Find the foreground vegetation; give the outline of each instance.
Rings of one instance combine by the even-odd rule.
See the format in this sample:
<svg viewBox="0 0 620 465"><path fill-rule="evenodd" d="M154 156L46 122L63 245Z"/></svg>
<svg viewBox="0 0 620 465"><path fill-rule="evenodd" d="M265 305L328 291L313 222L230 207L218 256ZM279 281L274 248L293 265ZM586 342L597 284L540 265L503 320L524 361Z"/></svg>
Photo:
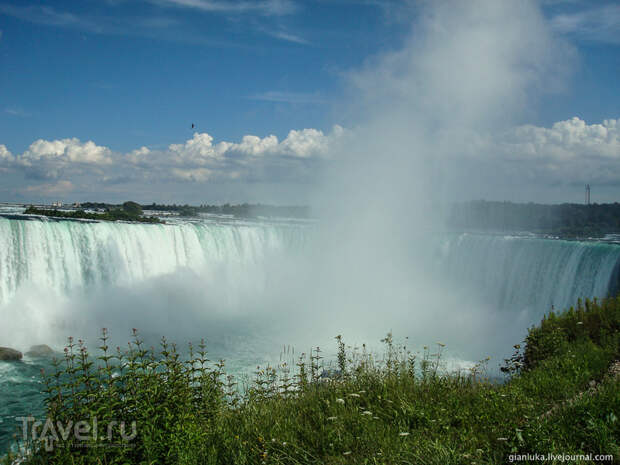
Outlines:
<svg viewBox="0 0 620 465"><path fill-rule="evenodd" d="M142 206L134 202L128 201L120 206L113 208L108 208L104 213L95 213L87 212L81 209L72 211L61 210L55 209L51 210L47 209L40 209L30 205L23 213L28 214L41 215L55 218L76 219L84 219L104 221L126 221L146 223L164 223L159 218L143 216Z"/></svg>
<svg viewBox="0 0 620 465"><path fill-rule="evenodd" d="M190 349L189 359L182 358L174 345L163 340L158 352L145 348L136 331L127 351L110 351L105 331L95 364L83 344L70 341L63 360L57 363L57 372L46 376L47 416L63 425L97 417L99 432L111 430L113 438L77 440L73 434L57 439L47 451L43 443L31 440L20 445L30 451L26 464L161 464L497 464L510 462L510 454L611 454L617 461L620 457L620 378L609 371L620 356L620 297L582 303L562 314L549 314L538 327L531 328L523 346L515 346L516 352L502 368L510 377L503 385L487 381L484 372L486 359L467 372L447 374L442 370L443 343L416 355L386 336L384 357L376 358L363 349L350 349L337 337L338 356L329 370L318 348L299 358L295 366L258 369L252 382L240 389L233 377L224 375L224 362L209 363L204 345ZM135 437L123 438L117 421L136 422Z"/></svg>

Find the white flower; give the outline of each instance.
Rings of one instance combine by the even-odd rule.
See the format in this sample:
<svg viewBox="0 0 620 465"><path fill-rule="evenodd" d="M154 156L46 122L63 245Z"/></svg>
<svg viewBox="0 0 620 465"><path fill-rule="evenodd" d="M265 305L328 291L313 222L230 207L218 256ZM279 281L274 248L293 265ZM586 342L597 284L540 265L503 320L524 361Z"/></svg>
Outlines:
<svg viewBox="0 0 620 465"><path fill-rule="evenodd" d="M370 411L364 411L363 410L362 415L372 415L372 412Z"/></svg>
<svg viewBox="0 0 620 465"><path fill-rule="evenodd" d="M402 437L407 436L411 433L408 432L400 432L399 435L400 436Z"/></svg>
<svg viewBox="0 0 620 465"><path fill-rule="evenodd" d="M344 404L345 403L344 399L340 398L338 398L337 397L336 402L340 404Z"/></svg>
<svg viewBox="0 0 620 465"><path fill-rule="evenodd" d="M328 417L327 420L330 421L334 421L338 418L335 416L330 416L332 417Z"/></svg>
<svg viewBox="0 0 620 465"><path fill-rule="evenodd" d="M342 453L344 454L342 455L349 455L353 452L351 451L347 451Z"/></svg>
<svg viewBox="0 0 620 465"><path fill-rule="evenodd" d="M360 398L361 396L359 394L355 393L352 393L348 395L351 397Z"/></svg>

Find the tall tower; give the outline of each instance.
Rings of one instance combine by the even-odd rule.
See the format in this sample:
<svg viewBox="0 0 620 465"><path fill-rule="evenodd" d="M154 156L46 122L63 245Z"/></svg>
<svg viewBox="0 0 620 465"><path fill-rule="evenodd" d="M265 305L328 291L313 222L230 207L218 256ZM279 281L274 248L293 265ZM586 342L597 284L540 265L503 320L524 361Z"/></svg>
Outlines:
<svg viewBox="0 0 620 465"><path fill-rule="evenodd" d="M586 184L585 191L585 203L586 205L590 205L590 185L588 184Z"/></svg>

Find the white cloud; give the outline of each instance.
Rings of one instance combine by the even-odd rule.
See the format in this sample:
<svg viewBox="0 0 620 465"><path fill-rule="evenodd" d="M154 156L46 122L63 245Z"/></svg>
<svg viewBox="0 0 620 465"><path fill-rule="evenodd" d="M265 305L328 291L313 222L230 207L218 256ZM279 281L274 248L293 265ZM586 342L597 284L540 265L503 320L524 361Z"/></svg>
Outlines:
<svg viewBox="0 0 620 465"><path fill-rule="evenodd" d="M200 165L209 163L221 158L221 153L212 145L213 137L206 133L195 133L191 139L182 144L171 144L168 149L169 152L177 163L182 164L188 163L189 164L195 163Z"/></svg>
<svg viewBox="0 0 620 465"><path fill-rule="evenodd" d="M550 128L546 128L529 125L519 127L507 135L507 140L504 144L505 149L528 158L545 158L567 162L580 158L594 158L599 157L620 160L620 120L606 120L601 124L593 124L589 125L583 120L577 117L568 120L557 122Z"/></svg>
<svg viewBox="0 0 620 465"><path fill-rule="evenodd" d="M0 169L22 171L31 178L66 180L83 185L117 186L121 184L151 183L167 181L186 183L205 183L214 181L263 182L278 182L315 179L317 166L327 166L336 153L342 153L342 147L354 142L339 125L327 133L311 128L293 130L281 141L274 135L265 136L245 135L239 142L221 141L216 143L209 133L195 133L192 138L163 150L154 150L144 146L126 153L114 152L91 141L83 142L75 138L34 141L23 154L12 154L5 145L0 145ZM449 140L452 148L457 145L463 149L448 156L455 166L466 166L482 174L492 172L497 177L502 174L549 183L580 183L586 180L620 185L620 119L609 119L597 124L589 124L578 116L546 127L522 125L500 133L452 132L438 133L435 148L438 153L447 153L442 144L443 139ZM68 183L41 181L41 192L70 191ZM354 140L357 132L346 131ZM37 190L36 184L29 192ZM383 163L378 156L377 163Z"/></svg>
<svg viewBox="0 0 620 465"><path fill-rule="evenodd" d="M551 25L554 30L560 33L569 34L588 40L620 44L620 5L616 4L610 4L570 13L564 13L554 16L551 20Z"/></svg>
<svg viewBox="0 0 620 465"><path fill-rule="evenodd" d="M208 169L204 168L187 169L173 168L172 172L175 178L183 181L200 182L204 182L210 179L212 175L212 171Z"/></svg>
<svg viewBox="0 0 620 465"><path fill-rule="evenodd" d="M32 143L28 149L18 158L26 164L30 164L36 161L48 159L58 159L68 163L103 164L111 163L110 154L110 150L106 147L98 146L92 141L83 142L76 138L65 139L49 141L40 139Z"/></svg>
<svg viewBox="0 0 620 465"><path fill-rule="evenodd" d="M30 114L26 112L21 109L12 107L7 107L9 108L5 108L5 113L6 113L13 116L22 117L27 117L31 116ZM1 39L1 35L0 33L0 37Z"/></svg>
<svg viewBox="0 0 620 465"><path fill-rule="evenodd" d="M264 28L266 29L262 29L269 35L275 38L286 41L303 45L308 45L310 42L302 37L292 33L282 30L271 30Z"/></svg>
<svg viewBox="0 0 620 465"><path fill-rule="evenodd" d="M224 141L214 144L212 136L206 133L195 133L192 139L188 140L183 144L173 144L169 146L167 156L179 165L188 165L199 166L208 165L212 167L224 166L228 163L247 164L252 162L255 157L270 157L274 159L280 156L301 158L322 157L327 154L329 141L340 136L344 130L336 125L330 135L325 135L322 131L314 129L292 130L281 143L275 135L270 135L263 138L253 135L244 135L240 143L236 143Z"/></svg>
<svg viewBox="0 0 620 465"><path fill-rule="evenodd" d="M145 160L151 152L152 151L145 146L143 146L138 149L135 149L126 155L131 162L135 163L139 163L141 161Z"/></svg>
<svg viewBox="0 0 620 465"><path fill-rule="evenodd" d="M281 92L283 91L269 91L253 95L247 98L254 100L273 102L279 103L302 104L322 104L327 103L327 100L317 93Z"/></svg>
<svg viewBox="0 0 620 465"><path fill-rule="evenodd" d="M11 162L15 159L14 158L10 151L9 151L5 145L1 144L0 145L0 161L7 162Z"/></svg>
<svg viewBox="0 0 620 465"><path fill-rule="evenodd" d="M269 16L273 15L277 16L291 14L297 10L296 4L289 0L240 1L210 0L150 0L160 4L172 6L190 8L207 12L230 13L257 13Z"/></svg>
<svg viewBox="0 0 620 465"><path fill-rule="evenodd" d="M47 183L35 185L28 186L22 189L22 192L27 193L33 193L45 195L58 195L65 194L74 190L74 186L73 183L67 180L61 180L54 183Z"/></svg>
<svg viewBox="0 0 620 465"><path fill-rule="evenodd" d="M524 183L530 183L539 189L543 186L564 185L578 185L588 183L620 186L620 119L609 119L599 123L590 124L577 117L557 122L548 127L542 127L531 125L522 125L498 134L459 134L462 150L451 159L459 169L468 170L478 176L482 182L521 183L521 190L528 190ZM456 140L453 134L445 136L453 141Z"/></svg>
<svg viewBox="0 0 620 465"><path fill-rule="evenodd" d="M314 129L292 130L282 142L274 135L265 136L245 135L239 142L221 141L216 143L209 133L197 133L183 143L172 144L163 150L155 150L144 146L125 153L114 152L107 147L97 145L92 141L83 142L76 138L49 140L37 139L21 154L13 155L4 145L0 145L0 169L22 171L27 177L41 180L60 179L82 180L89 178L88 184L99 183L109 186L130 183L167 181L201 183L215 180L277 182L282 179L306 179L313 176L306 159L323 159L327 156L330 144L342 135L343 129L336 125L330 134Z"/></svg>
<svg viewBox="0 0 620 465"><path fill-rule="evenodd" d="M272 151L278 147L278 141L277 136L271 135L261 139L260 137L249 135L247 135L242 138L242 142L239 144L232 144L226 147L227 151L237 151L242 154L254 156L260 156L267 152Z"/></svg>
<svg viewBox="0 0 620 465"><path fill-rule="evenodd" d="M285 140L281 143L280 148L281 153L288 154L299 157L309 157L315 155L326 155L328 148L328 138L324 135L322 131L314 129L304 129L300 131L291 130ZM335 133L340 133L341 129L339 126L335 126Z"/></svg>

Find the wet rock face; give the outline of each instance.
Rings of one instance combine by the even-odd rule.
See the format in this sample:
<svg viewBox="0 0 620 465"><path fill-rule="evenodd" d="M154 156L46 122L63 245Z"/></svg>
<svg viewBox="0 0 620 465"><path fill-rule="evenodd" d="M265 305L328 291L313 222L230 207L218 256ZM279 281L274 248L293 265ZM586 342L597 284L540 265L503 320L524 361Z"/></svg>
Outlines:
<svg viewBox="0 0 620 465"><path fill-rule="evenodd" d="M49 357L53 356L54 352L50 347L44 344L35 345L30 348L26 355L33 357Z"/></svg>
<svg viewBox="0 0 620 465"><path fill-rule="evenodd" d="M22 359L22 353L16 350L9 348L4 347L0 347L0 361L18 361Z"/></svg>

